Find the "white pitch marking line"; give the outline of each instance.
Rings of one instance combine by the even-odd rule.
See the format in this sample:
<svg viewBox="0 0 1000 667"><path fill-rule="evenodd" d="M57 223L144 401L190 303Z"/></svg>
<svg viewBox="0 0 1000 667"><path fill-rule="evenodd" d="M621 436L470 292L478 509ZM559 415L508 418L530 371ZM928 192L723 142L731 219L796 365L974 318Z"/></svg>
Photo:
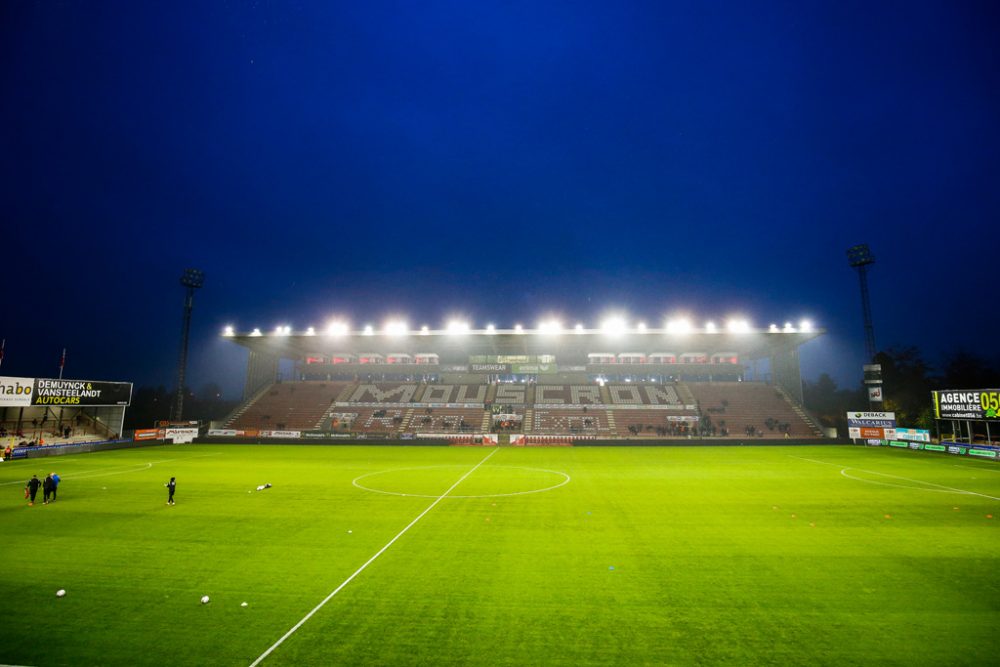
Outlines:
<svg viewBox="0 0 1000 667"><path fill-rule="evenodd" d="M319 603L278 640L251 663L249 667L256 667L287 639L293 634L327 603L373 562L386 551L413 526L419 521L442 500L446 497L467 478L497 452L499 447L492 451L454 483L451 487L438 497L424 510L368 560Z"/></svg>
<svg viewBox="0 0 1000 667"><path fill-rule="evenodd" d="M843 467L841 471L842 476L852 479L859 479L845 474L846 470L854 470L862 472L926 485L965 495L973 495L995 500L1000 500L1000 498L987 495L971 491L910 478L858 468L852 467ZM839 467L843 464L837 464L789 455L794 458L819 464L835 466ZM858 480L861 481L870 481L868 480Z"/></svg>
<svg viewBox="0 0 1000 667"><path fill-rule="evenodd" d="M562 476L563 480L559 483L548 487L518 492L472 495L452 495L451 498L464 499L477 499L507 497L547 492L562 487L570 482L571 478L567 473L544 469L514 466L495 466L494 469L504 468L548 473ZM415 494L389 491L368 487L360 484L359 480L374 476L396 472L445 468L454 466L444 465L393 469L364 474L352 480L352 485L362 490L387 495L409 497L436 498L436 496L425 494Z"/></svg>
<svg viewBox="0 0 1000 667"><path fill-rule="evenodd" d="M118 466L105 470L99 469L70 474L61 478L67 480L87 479L143 471L151 469L155 465L162 464L182 460L177 458L168 459L134 464L127 466ZM7 482L0 482L0 486L5 486L23 483L19 481L9 481ZM185 458L190 458L212 456L216 454L198 454ZM118 468L127 468L122 471Z"/></svg>

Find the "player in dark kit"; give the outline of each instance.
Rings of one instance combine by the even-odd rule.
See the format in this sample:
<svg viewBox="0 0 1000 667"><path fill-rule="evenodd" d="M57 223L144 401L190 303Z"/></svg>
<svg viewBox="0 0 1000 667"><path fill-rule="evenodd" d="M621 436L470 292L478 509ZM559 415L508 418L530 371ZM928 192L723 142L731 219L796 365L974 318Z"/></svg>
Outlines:
<svg viewBox="0 0 1000 667"><path fill-rule="evenodd" d="M171 477L169 482L165 485L168 489L168 498L167 505L174 505L174 495L176 486L175 477Z"/></svg>
<svg viewBox="0 0 1000 667"><path fill-rule="evenodd" d="M40 488L42 484L40 480L38 480L37 475L33 475L26 485L26 490L28 491L30 499L29 506L33 506L38 489Z"/></svg>

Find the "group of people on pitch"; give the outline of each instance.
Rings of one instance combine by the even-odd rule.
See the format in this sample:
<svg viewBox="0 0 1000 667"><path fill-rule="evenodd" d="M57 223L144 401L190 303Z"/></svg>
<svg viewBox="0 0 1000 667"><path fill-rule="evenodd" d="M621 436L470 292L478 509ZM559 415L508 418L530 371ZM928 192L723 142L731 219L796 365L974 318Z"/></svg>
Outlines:
<svg viewBox="0 0 1000 667"><path fill-rule="evenodd" d="M47 504L51 502L55 502L57 494L57 489L61 479L57 473L53 472L46 476L43 482L37 479L37 475L33 475L31 479L27 482L25 489L25 498L29 500L29 505L33 507L39 487L43 488L43 504Z"/></svg>

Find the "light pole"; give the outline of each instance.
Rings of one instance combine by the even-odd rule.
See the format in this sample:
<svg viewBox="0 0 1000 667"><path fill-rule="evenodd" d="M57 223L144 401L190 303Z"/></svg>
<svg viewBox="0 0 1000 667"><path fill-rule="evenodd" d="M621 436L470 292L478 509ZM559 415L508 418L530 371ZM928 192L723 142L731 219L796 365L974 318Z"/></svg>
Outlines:
<svg viewBox="0 0 1000 667"><path fill-rule="evenodd" d="M876 261L867 244L860 244L846 250L850 265L858 270L860 284L865 335L866 355L868 362L872 362L876 353L876 349L867 277L867 267Z"/></svg>
<svg viewBox="0 0 1000 667"><path fill-rule="evenodd" d="M194 291L203 286L204 275L202 271L194 269L186 269L180 279L180 284L186 289L182 330L182 336L178 369L178 384L173 417L173 421L181 421L183 413L183 403L185 388L185 379L190 325L193 302Z"/></svg>
<svg viewBox="0 0 1000 667"><path fill-rule="evenodd" d="M865 337L867 364L863 366L865 388L868 395L870 408L876 408L876 403L883 404L884 398L881 370L881 366L874 363L876 348L867 278L867 267L876 261L867 244L859 244L848 249L847 253L850 265L858 270L862 302Z"/></svg>

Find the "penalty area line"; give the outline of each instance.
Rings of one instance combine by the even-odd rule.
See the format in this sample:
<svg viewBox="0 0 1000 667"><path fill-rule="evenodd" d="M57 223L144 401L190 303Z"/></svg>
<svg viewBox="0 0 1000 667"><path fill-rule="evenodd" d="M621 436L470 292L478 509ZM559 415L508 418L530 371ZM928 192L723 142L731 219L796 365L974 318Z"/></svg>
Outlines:
<svg viewBox="0 0 1000 667"><path fill-rule="evenodd" d="M495 454L500 448L496 448L469 470L397 534L367 561L348 577L279 639L251 663L249 667L256 667L312 617L316 613L354 579L386 551L402 536L474 472Z"/></svg>

